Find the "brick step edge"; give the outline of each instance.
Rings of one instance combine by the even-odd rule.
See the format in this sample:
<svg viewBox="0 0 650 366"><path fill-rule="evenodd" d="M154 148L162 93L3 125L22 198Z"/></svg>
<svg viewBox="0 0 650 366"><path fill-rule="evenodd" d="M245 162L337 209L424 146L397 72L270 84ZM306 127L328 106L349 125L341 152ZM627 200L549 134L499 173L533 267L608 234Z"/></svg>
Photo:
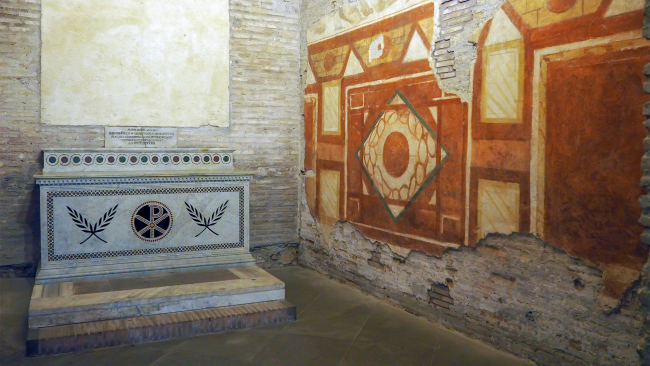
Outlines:
<svg viewBox="0 0 650 366"><path fill-rule="evenodd" d="M296 307L285 300L280 300L242 305L145 316L41 328L29 330L26 347L26 356L50 355L92 349L150 342L205 334L244 328L250 328L296 321Z"/></svg>

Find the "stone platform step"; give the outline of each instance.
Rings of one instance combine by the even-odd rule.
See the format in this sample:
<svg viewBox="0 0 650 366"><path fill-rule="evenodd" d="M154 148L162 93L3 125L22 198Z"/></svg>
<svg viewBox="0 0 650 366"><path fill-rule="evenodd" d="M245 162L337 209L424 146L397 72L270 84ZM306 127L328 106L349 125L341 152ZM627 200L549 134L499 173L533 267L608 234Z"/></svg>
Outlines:
<svg viewBox="0 0 650 366"><path fill-rule="evenodd" d="M170 273L156 275L85 281L51 283L34 286L29 312L29 329L126 318L187 311L280 300L284 299L284 283L267 272L256 266L248 266L203 271Z"/></svg>
<svg viewBox="0 0 650 366"><path fill-rule="evenodd" d="M296 320L295 307L284 300L284 283L267 272L254 265L233 268L159 274L155 275L40 284L34 286L29 312L29 334L27 345L28 355L56 354L80 350L146 342L247 327L261 326Z"/></svg>
<svg viewBox="0 0 650 366"><path fill-rule="evenodd" d="M294 321L296 317L296 307L284 300L188 311L82 323L30 329L27 340L27 355L32 356L65 353L83 350L149 342L182 337L186 337L235 329L262 326Z"/></svg>

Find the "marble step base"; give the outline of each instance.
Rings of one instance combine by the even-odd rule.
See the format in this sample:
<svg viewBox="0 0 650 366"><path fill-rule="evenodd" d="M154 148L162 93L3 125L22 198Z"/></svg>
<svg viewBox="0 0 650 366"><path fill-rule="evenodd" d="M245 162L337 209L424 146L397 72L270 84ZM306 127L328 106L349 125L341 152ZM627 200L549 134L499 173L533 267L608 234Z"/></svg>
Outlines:
<svg viewBox="0 0 650 366"><path fill-rule="evenodd" d="M30 329L27 340L27 356L32 356L65 353L83 350L149 342L182 337L186 337L235 329L262 326L294 321L296 317L296 307L284 300L280 300L240 305L135 317L73 324Z"/></svg>
<svg viewBox="0 0 650 366"><path fill-rule="evenodd" d="M30 303L28 323L30 329L145 316L272 301L284 300L284 283L255 265L251 266L188 272L181 272L144 276L115 278L96 280L35 284Z"/></svg>

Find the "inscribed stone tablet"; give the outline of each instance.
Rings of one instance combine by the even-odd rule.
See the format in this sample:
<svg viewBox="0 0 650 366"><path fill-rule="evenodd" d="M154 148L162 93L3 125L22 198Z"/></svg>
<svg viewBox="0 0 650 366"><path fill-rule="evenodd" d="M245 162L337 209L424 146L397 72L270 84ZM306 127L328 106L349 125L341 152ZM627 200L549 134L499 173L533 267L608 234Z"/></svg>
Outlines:
<svg viewBox="0 0 650 366"><path fill-rule="evenodd" d="M105 127L105 148L133 148L137 147L150 148L172 148L177 146L177 135L176 128L133 127Z"/></svg>

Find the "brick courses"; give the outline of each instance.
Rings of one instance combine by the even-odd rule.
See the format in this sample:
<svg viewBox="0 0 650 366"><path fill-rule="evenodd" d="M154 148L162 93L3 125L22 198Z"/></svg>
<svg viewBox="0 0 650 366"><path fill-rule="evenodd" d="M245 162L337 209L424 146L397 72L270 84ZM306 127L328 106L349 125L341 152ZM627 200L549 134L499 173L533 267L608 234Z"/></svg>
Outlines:
<svg viewBox="0 0 650 366"><path fill-rule="evenodd" d="M254 170L257 174L251 185L251 246L297 242L298 183L297 174L300 135L301 105L299 66L299 1L257 0L231 0L230 5L231 29L231 124L229 128L179 128L179 147L208 147L236 149L236 169ZM40 51L40 0L3 0L0 4L0 188L0 267L26 263L35 263L38 259L38 198L32 176L40 171L41 149L45 147L103 147L103 127L42 126L39 121L40 101L39 67Z"/></svg>

